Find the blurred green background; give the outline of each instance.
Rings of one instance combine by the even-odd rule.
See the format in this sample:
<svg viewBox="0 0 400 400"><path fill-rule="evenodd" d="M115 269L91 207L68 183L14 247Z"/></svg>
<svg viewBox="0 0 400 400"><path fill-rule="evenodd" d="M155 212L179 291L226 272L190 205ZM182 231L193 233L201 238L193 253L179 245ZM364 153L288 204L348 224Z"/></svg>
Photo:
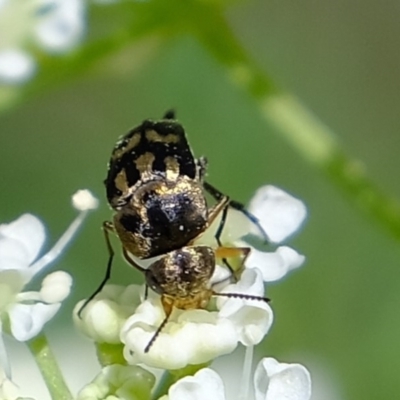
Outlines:
<svg viewBox="0 0 400 400"><path fill-rule="evenodd" d="M24 212L31 212L41 217L48 227L48 245L54 242L75 214L70 204L70 195L80 188L90 188L101 200L101 208L90 217L78 238L56 266L72 272L75 280L75 293L50 328L57 329L57 323L68 334L69 314L76 300L87 296L102 277L107 257L100 226L111 214L105 200L103 181L110 152L117 138L145 118L157 118L173 106L186 129L196 155L206 155L209 160L209 181L237 200L247 202L258 187L267 183L277 185L303 200L308 205L309 217L304 229L290 243L307 257L306 265L282 281L270 286L267 294L273 299L276 321L259 352L287 362L298 361L308 366L318 386L321 370L325 370L332 394L324 387L318 399L360 399L395 398L400 391L400 330L399 307L400 303L399 244L374 221L368 219L321 173L301 158L273 127L262 120L251 97L233 85L222 66L191 35L182 35L162 42L155 36L133 43L78 77L42 90L0 116L1 221L8 222ZM384 190L400 197L400 145L399 136L400 6L397 1L260 1L232 3L226 10L226 17L241 43L260 66L274 78L276 84L293 93L335 132L344 150L367 165L369 176ZM127 4L93 8L90 13L86 40L92 40L127 18ZM143 281L117 256L112 282Z"/></svg>

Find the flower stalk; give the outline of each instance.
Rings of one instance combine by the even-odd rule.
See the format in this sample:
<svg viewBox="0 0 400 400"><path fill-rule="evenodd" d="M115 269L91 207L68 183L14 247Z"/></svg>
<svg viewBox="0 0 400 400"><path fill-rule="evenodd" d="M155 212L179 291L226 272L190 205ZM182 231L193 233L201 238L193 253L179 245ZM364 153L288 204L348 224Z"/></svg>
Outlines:
<svg viewBox="0 0 400 400"><path fill-rule="evenodd" d="M400 200L380 190L375 183L370 180L363 163L346 153L332 130L327 126L292 94L283 91L276 87L272 79L266 72L261 70L248 55L244 47L240 44L232 30L229 26L221 10L217 7L208 6L210 13L206 19L194 18L193 23L197 24L194 30L198 38L204 46L226 69L233 83L250 95L257 105L263 119L275 125L279 133L297 152L304 160L325 173L328 179L349 198L358 210L377 221L386 231L400 240ZM218 31L218 40L215 39Z"/></svg>
<svg viewBox="0 0 400 400"><path fill-rule="evenodd" d="M254 350L254 346L248 346L245 351L245 355L243 365L243 370L241 380L240 390L238 398L240 400L246 400L249 398L249 394L251 377L251 373L253 358Z"/></svg>
<svg viewBox="0 0 400 400"><path fill-rule="evenodd" d="M96 352L99 363L103 367L114 364L126 365L126 362L123 356L123 346L120 344L100 343L96 343Z"/></svg>
<svg viewBox="0 0 400 400"><path fill-rule="evenodd" d="M172 371L165 370L152 396L151 400L156 400L167 394L169 389L177 380L175 376L170 372Z"/></svg>
<svg viewBox="0 0 400 400"><path fill-rule="evenodd" d="M63 376L45 335L42 334L27 342L29 348L34 357L43 377L45 383L53 400L72 400L73 398L68 388Z"/></svg>

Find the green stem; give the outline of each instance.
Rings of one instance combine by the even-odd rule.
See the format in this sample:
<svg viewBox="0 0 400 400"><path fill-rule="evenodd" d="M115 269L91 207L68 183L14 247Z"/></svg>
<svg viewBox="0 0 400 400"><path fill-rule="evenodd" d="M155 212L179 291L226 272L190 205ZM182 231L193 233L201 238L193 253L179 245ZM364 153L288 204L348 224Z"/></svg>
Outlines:
<svg viewBox="0 0 400 400"><path fill-rule="evenodd" d="M123 355L123 346L124 345L120 344L96 343L96 349L97 357L99 362L102 367L115 364L126 365L126 361Z"/></svg>
<svg viewBox="0 0 400 400"><path fill-rule="evenodd" d="M164 395L168 393L168 388L169 390L170 386L176 382L176 378L175 377L170 371L166 370L163 374L152 397L152 400L154 400L158 399Z"/></svg>
<svg viewBox="0 0 400 400"><path fill-rule="evenodd" d="M274 124L284 139L308 162L324 172L329 179L334 184L349 197L359 210L378 221L384 229L392 233L396 238L400 240L400 204L399 200L381 191L368 177L362 163L348 155L342 150L337 138L330 129L326 126L294 96L280 90L273 84L273 80L250 59L225 20L222 10L214 6L208 7L206 19L197 17L191 19L195 24L195 33L199 39L215 58L225 66L232 81L254 99L263 118L270 123Z"/></svg>
<svg viewBox="0 0 400 400"><path fill-rule="evenodd" d="M40 335L29 341L28 345L36 361L53 400L70 400L73 398L64 380L63 376L49 345L45 335Z"/></svg>

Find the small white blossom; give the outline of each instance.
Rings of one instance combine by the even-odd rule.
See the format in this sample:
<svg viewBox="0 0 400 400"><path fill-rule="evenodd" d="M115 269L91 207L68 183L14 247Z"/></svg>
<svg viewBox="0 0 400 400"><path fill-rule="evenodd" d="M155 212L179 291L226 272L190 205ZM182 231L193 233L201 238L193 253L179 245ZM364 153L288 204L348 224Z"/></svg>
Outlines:
<svg viewBox="0 0 400 400"><path fill-rule="evenodd" d="M0 4L0 83L19 84L25 82L33 76L36 70L35 60L28 51L28 47L33 41L47 52L58 53L67 51L78 44L84 34L86 21L85 14L86 2L82 0L34 0L24 1L2 0Z"/></svg>
<svg viewBox="0 0 400 400"><path fill-rule="evenodd" d="M98 206L99 202L97 198L93 196L93 195L89 190L85 189L81 189L76 192L72 197L72 204L74 208L80 211L88 211L96 209Z"/></svg>
<svg viewBox="0 0 400 400"><path fill-rule="evenodd" d="M137 400L150 398L150 393L155 381L154 375L140 367L136 366L124 366L115 364L103 368L100 374L90 384L85 387L78 393L77 400Z"/></svg>
<svg viewBox="0 0 400 400"><path fill-rule="evenodd" d="M72 279L70 275L63 271L57 271L48 275L44 278L40 292L40 296L42 300L46 303L54 303L61 302L69 295L70 289L72 285Z"/></svg>
<svg viewBox="0 0 400 400"><path fill-rule="evenodd" d="M116 344L120 343L120 334L122 327L129 316L133 314L135 310L141 301L140 295L143 291L141 287L137 285L130 285L126 287L117 285L106 285L98 295L88 303L79 316L78 313L85 301L80 301L76 306L73 313L74 322L78 329L95 341L99 343L105 343Z"/></svg>
<svg viewBox="0 0 400 400"><path fill-rule="evenodd" d="M170 387L167 395L158 400L186 400L190 399L197 400L226 400L225 391L223 382L219 375L214 370L207 368L199 370L194 376L187 376L181 379Z"/></svg>
<svg viewBox="0 0 400 400"><path fill-rule="evenodd" d="M272 358L263 358L255 370L254 382L255 400L309 400L311 396L311 381L309 373L305 367L299 364L288 364L280 363ZM189 399L198 400L226 400L224 385L223 381L216 372L208 368L204 368L196 373L194 376L187 376L178 381L169 388L168 395L163 396L160 400L185 400ZM250 396L246 400L253 400Z"/></svg>
<svg viewBox="0 0 400 400"><path fill-rule="evenodd" d="M25 81L30 79L33 75L35 71L35 63L33 57L27 53L21 50L17 49L0 49L0 82L3 81L13 84L21 83Z"/></svg>
<svg viewBox="0 0 400 400"><path fill-rule="evenodd" d="M279 244L285 240L300 228L306 217L306 206L298 199L278 188L270 185L266 185L258 189L256 193L250 202L249 211L256 217L267 234L270 242L274 244ZM247 233L255 234L261 237L259 229L252 223L243 221L243 216L238 216L236 212L236 218L242 218L242 222L239 225L236 220L236 227L228 221L229 225L226 230L238 230L240 226L241 235L231 233L231 238L233 236L235 245L251 247L251 251L245 263L246 268L256 268L261 271L265 282L270 282L278 280L285 276L288 272L301 266L305 262L305 257L293 249L285 245L279 246L273 251L261 251L251 246L242 239L237 240L236 238L242 237Z"/></svg>
<svg viewBox="0 0 400 400"><path fill-rule="evenodd" d="M256 268L261 271L264 282L270 282L278 280L285 276L288 272L301 266L305 262L305 257L287 245L277 246L273 251L262 251L253 247L244 238L248 233L263 238L259 229L253 222L241 212L233 209L229 209L225 226L222 232L221 240L225 245L229 244L240 247L250 247L251 251L244 266L251 269ZM269 244L277 245L289 237L300 228L306 216L306 207L300 200L274 186L267 185L258 189L256 193L250 202L249 211L258 219L260 224L268 236ZM222 218L217 218L208 230L197 240L196 244L216 245L215 234Z"/></svg>
<svg viewBox="0 0 400 400"><path fill-rule="evenodd" d="M51 52L60 52L68 50L79 42L83 34L85 25L85 3L81 0L36 0L38 3L38 11L37 22L34 27L34 32L40 45L45 49Z"/></svg>
<svg viewBox="0 0 400 400"><path fill-rule="evenodd" d="M3 327L10 331L13 337L19 341L26 341L37 335L42 329L45 323L53 317L61 306L61 302L69 295L72 279L66 272L58 271L47 276L43 281L40 291L22 291L25 287L37 274L45 269L65 248L82 223L88 210L80 212L76 218L51 250L38 259L45 240L45 229L41 221L31 214L24 214L12 223L0 225L0 362L9 378L10 370L1 334Z"/></svg>
<svg viewBox="0 0 400 400"><path fill-rule="evenodd" d="M133 316L128 319L121 332L121 340L125 344L124 357L130 364L143 363L151 367L167 369L179 369L191 364L200 364L211 360L220 355L230 353L236 348L239 339L238 334L233 323L227 319L219 318L218 313L199 309L191 310L185 310L174 309L169 321L159 335L148 352L143 352L165 317L160 301L156 299L148 299L140 305Z"/></svg>
<svg viewBox="0 0 400 400"><path fill-rule="evenodd" d="M279 280L291 271L301 266L305 262L305 257L297 252L297 251L287 246L279 246L272 252L261 251L255 248L252 249L246 261L246 268L255 268L260 270L262 274L264 282L271 282ZM244 242L236 242L240 245L248 245Z"/></svg>
<svg viewBox="0 0 400 400"><path fill-rule="evenodd" d="M216 304L217 311L197 310L182 310L174 309L167 323L147 353L143 351L166 316L158 297L154 295L139 306L134 314L126 322L121 332L121 340L125 344L124 353L125 357L130 364L135 364L141 362L153 367L168 369L179 369L191 364L199 364L210 361L221 355L231 353L240 342L247 346L257 344L263 339L271 326L273 318L272 310L266 302L259 300L247 300L239 298L230 298L218 296ZM235 293L259 296L264 296L264 288L261 274L256 270L245 270L241 280L236 284L229 285L220 293Z"/></svg>
<svg viewBox="0 0 400 400"><path fill-rule="evenodd" d="M306 206L299 200L278 188L270 185L266 185L258 189L256 193L250 201L249 210L252 214L256 216L261 224L263 226L272 242L276 243L280 243L299 229L306 216ZM254 232L260 234L257 230Z"/></svg>
<svg viewBox="0 0 400 400"><path fill-rule="evenodd" d="M299 364L292 364L280 363L273 358L264 358L258 365L255 372L254 378L255 396L255 400L309 400L311 396L311 379L308 370L303 366Z"/></svg>
<svg viewBox="0 0 400 400"><path fill-rule="evenodd" d="M246 346L252 346L260 343L268 332L273 322L273 314L268 302L247 299L223 297L217 297L217 307L220 311L219 314L221 318L226 318L233 322L239 337L239 341ZM237 283L226 286L220 293L249 294L262 297L264 294L264 287L261 272L257 269L245 270Z"/></svg>

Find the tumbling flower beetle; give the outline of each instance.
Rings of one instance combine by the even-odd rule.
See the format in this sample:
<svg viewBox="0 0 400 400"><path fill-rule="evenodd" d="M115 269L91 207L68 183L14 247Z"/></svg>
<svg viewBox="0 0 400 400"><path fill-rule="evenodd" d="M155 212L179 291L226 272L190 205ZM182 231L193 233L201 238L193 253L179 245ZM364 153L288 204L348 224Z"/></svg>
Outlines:
<svg viewBox="0 0 400 400"><path fill-rule="evenodd" d="M110 276L113 256L114 254L108 234L113 231L119 238L127 261L133 265L131 255L143 259L161 255L189 246L206 230L217 217L221 215L221 220L215 235L218 246L222 248L221 237L229 207L239 210L247 216L260 230L267 242L267 236L256 217L247 211L242 204L231 199L204 180L207 164L206 158L201 157L196 160L187 141L184 129L180 123L176 121L174 111L168 111L160 121L146 120L130 131L117 142L112 152L105 184L108 202L115 212L113 220L104 222L103 227L110 256L105 277L97 289L85 302L79 311L78 315L97 293L101 291ZM205 192L209 193L217 201L211 208L206 203ZM233 272L225 257L221 259L225 265Z"/></svg>

